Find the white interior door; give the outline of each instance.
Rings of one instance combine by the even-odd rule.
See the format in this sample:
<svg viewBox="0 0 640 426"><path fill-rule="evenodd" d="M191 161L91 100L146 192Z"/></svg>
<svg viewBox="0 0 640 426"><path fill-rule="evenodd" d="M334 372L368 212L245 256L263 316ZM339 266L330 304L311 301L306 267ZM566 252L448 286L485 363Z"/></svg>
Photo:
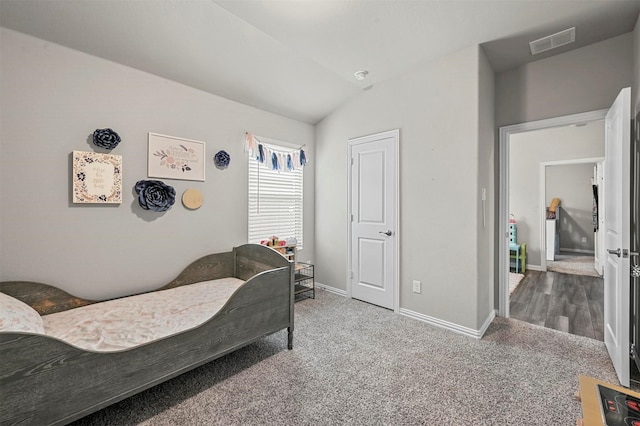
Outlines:
<svg viewBox="0 0 640 426"><path fill-rule="evenodd" d="M625 88L619 94L606 116L605 127L604 203L606 215L604 219L605 246L607 253L604 263L604 331L605 343L620 382L624 386L630 386L630 358L629 354L630 338L629 330L630 318L630 264L628 254L630 237L630 88Z"/></svg>
<svg viewBox="0 0 640 426"><path fill-rule="evenodd" d="M350 291L351 297L390 309L396 309L397 299L397 249L398 245L397 204L397 171L397 163L399 132L396 130L351 140L349 141L350 159L350 216L351 220L350 247Z"/></svg>

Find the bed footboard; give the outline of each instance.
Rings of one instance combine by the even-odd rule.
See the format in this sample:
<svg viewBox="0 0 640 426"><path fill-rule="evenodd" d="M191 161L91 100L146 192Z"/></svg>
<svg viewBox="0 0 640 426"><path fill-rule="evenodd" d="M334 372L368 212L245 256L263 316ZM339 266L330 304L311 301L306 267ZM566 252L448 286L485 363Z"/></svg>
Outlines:
<svg viewBox="0 0 640 426"><path fill-rule="evenodd" d="M45 315L59 312L92 304L98 302L92 300L84 299L73 296L62 290L46 284L24 281L8 281L0 283L0 291L21 301L30 306L41 315Z"/></svg>
<svg viewBox="0 0 640 426"><path fill-rule="evenodd" d="M290 304L290 317L288 329L288 349L293 349L294 313L295 294L294 291L294 277L295 271L294 264L274 249L258 244L246 244L241 246L234 248L235 258L235 277L243 280L253 276L274 267L283 267L289 269L289 282L291 288L289 306Z"/></svg>

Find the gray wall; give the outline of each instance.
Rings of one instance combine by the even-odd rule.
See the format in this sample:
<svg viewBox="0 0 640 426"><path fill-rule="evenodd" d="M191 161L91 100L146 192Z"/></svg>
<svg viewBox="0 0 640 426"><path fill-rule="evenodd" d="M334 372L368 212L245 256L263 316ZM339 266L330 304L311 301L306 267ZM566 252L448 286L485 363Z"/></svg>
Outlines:
<svg viewBox="0 0 640 426"><path fill-rule="evenodd" d="M622 88L632 85L633 61L633 41L632 32L559 55L537 61L496 75L496 118L497 126L503 126L609 108Z"/></svg>
<svg viewBox="0 0 640 426"><path fill-rule="evenodd" d="M513 135L510 139L510 173L509 192L510 202L509 211L514 214L517 224L518 243L527 243L527 263L530 267L539 268L541 264L541 239L540 220L542 208L547 206L540 206L540 164L546 162L574 160L584 158L598 158L604 156L604 121L597 121L583 127L564 127L525 132ZM547 196L553 198L553 194L547 193Z"/></svg>
<svg viewBox="0 0 640 426"><path fill-rule="evenodd" d="M560 251L594 253L595 236L592 218L593 206L593 193L591 179L595 177L594 169L595 163L586 164L577 164L555 165L546 167L546 207L550 204L551 198L556 197L561 200L561 214L558 223L560 239Z"/></svg>
<svg viewBox="0 0 640 426"><path fill-rule="evenodd" d="M92 298L104 298L152 289L171 281L191 260L211 252L226 251L247 241L247 160L242 148L245 131L297 144L308 144L311 161L305 172L305 248L300 256L313 261L314 233L314 127L309 125L249 107L148 74L2 28L0 97L1 107L0 233L1 237L0 280L30 280L52 283L76 295ZM204 204L199 210L189 211L179 201L167 212L161 214L144 211L138 206L133 189L136 181L147 178L147 131L206 141L206 182L164 180L176 189L178 197L188 188L196 188L204 192ZM115 206L75 205L70 202L70 153L74 150L94 151L94 146L86 140L95 128L111 127L121 135L123 142L111 153L123 156L123 203ZM220 148L231 154L231 166L223 172L215 168L211 159Z"/></svg>
<svg viewBox="0 0 640 426"><path fill-rule="evenodd" d="M347 264L347 139L397 128L400 130L400 306L405 309L476 330L488 316L486 297L490 290L490 265L479 267L478 246L489 250L491 228L479 231L480 185L493 186L490 170L479 171L480 161L494 164L491 148L479 155L479 144L492 145L492 111L486 112L480 119L479 105L491 107L492 94L482 94L490 99L479 100L479 84L492 83L493 76L485 59L481 59L480 49L476 46L423 65L412 72L398 78L380 83L352 99L317 125L316 134L317 174L323 178L316 181L316 234L323 236L316 241L316 275L319 282L342 290L346 290ZM422 294L411 293L413 279L423 281ZM482 143L477 134L482 130Z"/></svg>
<svg viewBox="0 0 640 426"><path fill-rule="evenodd" d="M478 193L482 194L482 189L486 188L486 199L484 203L480 197L477 221L479 225L477 229L478 235L477 254L478 260L478 301L477 324L481 325L486 319L489 312L494 311L493 298L495 274L492 261L495 257L494 244L494 220L495 214L493 201L496 199L494 191L494 159L497 155L494 142L495 136L495 74L482 49L480 49L479 74L479 124L478 181Z"/></svg>

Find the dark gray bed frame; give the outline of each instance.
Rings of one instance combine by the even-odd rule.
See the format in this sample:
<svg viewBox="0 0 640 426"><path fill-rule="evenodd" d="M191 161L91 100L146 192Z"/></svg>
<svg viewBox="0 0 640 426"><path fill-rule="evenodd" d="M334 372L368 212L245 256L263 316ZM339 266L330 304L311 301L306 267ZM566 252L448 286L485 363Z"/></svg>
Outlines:
<svg viewBox="0 0 640 426"><path fill-rule="evenodd" d="M0 332L0 424L57 425L66 424L213 360L284 328L288 328L288 348L292 350L294 323L294 309L293 264L273 249L255 244L248 244L235 248L230 252L208 255L190 264L175 280L158 290L227 277L235 277L246 281L232 296L218 313L201 326L162 339L129 349L115 352L93 352L80 349L55 338L34 334L15 332ZM0 283L0 291L24 301L43 315L97 302L74 297L54 287L32 282L13 281Z"/></svg>

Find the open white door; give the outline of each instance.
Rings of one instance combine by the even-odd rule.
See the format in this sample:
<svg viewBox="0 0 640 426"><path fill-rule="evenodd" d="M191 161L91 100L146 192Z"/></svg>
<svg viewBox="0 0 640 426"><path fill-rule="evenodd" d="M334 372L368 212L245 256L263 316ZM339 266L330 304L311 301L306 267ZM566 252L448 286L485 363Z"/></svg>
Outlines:
<svg viewBox="0 0 640 426"><path fill-rule="evenodd" d="M605 123L605 142L604 195L605 213L604 224L606 256L604 260L604 338L606 346L621 384L628 387L630 383L630 357L629 353L630 339L630 264L628 255L630 243L630 88L625 88L620 93L606 116Z"/></svg>
<svg viewBox="0 0 640 426"><path fill-rule="evenodd" d="M398 244L397 227L397 156L399 132L396 130L349 141L350 167L350 293L351 297L390 309L397 309L397 250Z"/></svg>

